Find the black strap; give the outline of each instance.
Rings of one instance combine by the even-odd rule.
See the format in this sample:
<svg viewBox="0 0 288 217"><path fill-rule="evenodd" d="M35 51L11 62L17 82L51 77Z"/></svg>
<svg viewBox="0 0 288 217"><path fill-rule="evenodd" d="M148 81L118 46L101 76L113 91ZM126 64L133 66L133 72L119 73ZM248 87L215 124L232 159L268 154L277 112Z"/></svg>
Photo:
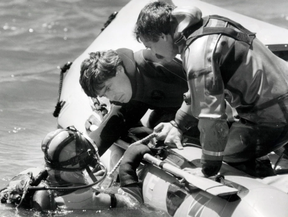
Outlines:
<svg viewBox="0 0 288 217"><path fill-rule="evenodd" d="M251 45L255 37L256 37L254 33L248 33L248 34L243 32L239 32L231 28L223 27L205 27L204 26L203 31L201 36L215 34L221 34L234 38L235 40L242 41L250 45Z"/></svg>
<svg viewBox="0 0 288 217"><path fill-rule="evenodd" d="M221 20L225 22L227 22L235 27L241 31L248 34L254 34L255 36L255 33L253 33L249 30L244 27L240 24L236 22L233 20L229 19L229 18L217 15L211 15L210 14L209 19L214 19Z"/></svg>
<svg viewBox="0 0 288 217"><path fill-rule="evenodd" d="M34 179L30 184L32 186L38 186L42 180L46 180L46 179L48 176L48 171L45 169L41 171Z"/></svg>
<svg viewBox="0 0 288 217"><path fill-rule="evenodd" d="M240 24L228 18L216 15L211 15L207 17L205 17L199 22L195 25L191 26L184 30L180 37L175 42L177 45L182 42L185 41L187 46L191 44L192 42L198 38L206 35L217 34L222 34L233 38L236 40L244 42L251 46L252 43L256 36L256 34L250 31L244 27ZM207 27L207 25L210 19L214 19L223 21L228 23L240 31L236 31L235 29L228 27Z"/></svg>
<svg viewBox="0 0 288 217"><path fill-rule="evenodd" d="M63 101L60 101L62 91L62 87L64 78L64 74L69 70L72 64L72 62L68 62L63 66L61 67L60 80L58 94L58 101L55 107L55 109L53 113L54 118L55 117L58 117L62 108L65 104L67 102Z"/></svg>
<svg viewBox="0 0 288 217"><path fill-rule="evenodd" d="M117 200L115 194L110 194L110 199L111 201L110 206L111 208L115 208L117 205Z"/></svg>
<svg viewBox="0 0 288 217"><path fill-rule="evenodd" d="M88 174L92 180L93 182L97 182L97 179L94 175L89 166L88 167L87 165L86 170Z"/></svg>

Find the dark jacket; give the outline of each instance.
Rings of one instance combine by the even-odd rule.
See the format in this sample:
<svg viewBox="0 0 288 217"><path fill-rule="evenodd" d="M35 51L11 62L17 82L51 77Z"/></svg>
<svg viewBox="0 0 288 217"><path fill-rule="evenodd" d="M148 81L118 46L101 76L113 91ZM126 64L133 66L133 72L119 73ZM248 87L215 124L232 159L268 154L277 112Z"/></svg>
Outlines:
<svg viewBox="0 0 288 217"><path fill-rule="evenodd" d="M115 105L112 101L111 111L105 117L98 129L90 134L91 138L95 141L99 149L99 154L102 155L120 136L125 134L130 128L135 126L149 109L162 111L175 114L183 102L183 94L188 91L187 83L184 72L182 70L182 62L176 59L171 62L164 65L150 61L144 58L143 54L143 50L133 53L133 51L128 49L118 49L117 52L123 61L126 73L130 80L131 81L133 94L131 100L127 103Z"/></svg>

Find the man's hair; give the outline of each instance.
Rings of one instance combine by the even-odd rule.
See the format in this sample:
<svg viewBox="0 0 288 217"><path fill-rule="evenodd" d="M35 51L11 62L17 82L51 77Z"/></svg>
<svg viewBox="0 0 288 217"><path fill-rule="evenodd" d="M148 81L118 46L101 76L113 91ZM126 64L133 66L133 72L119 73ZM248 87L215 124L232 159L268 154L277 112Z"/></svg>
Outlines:
<svg viewBox="0 0 288 217"><path fill-rule="evenodd" d="M112 50L108 50L106 51L100 51L89 53L90 57L84 60L81 65L80 76L79 82L83 89L86 94L91 97L98 97L99 93L104 87L104 82L116 75L118 65L122 65L123 67L123 63L116 51Z"/></svg>
<svg viewBox="0 0 288 217"><path fill-rule="evenodd" d="M172 10L176 7L174 5L170 5L164 2L158 1L147 4L143 9L142 9L138 17L136 24L135 30L134 30L136 37L137 40L140 41L140 36L149 41L157 42L162 33L167 34L171 32L171 20L170 18Z"/></svg>

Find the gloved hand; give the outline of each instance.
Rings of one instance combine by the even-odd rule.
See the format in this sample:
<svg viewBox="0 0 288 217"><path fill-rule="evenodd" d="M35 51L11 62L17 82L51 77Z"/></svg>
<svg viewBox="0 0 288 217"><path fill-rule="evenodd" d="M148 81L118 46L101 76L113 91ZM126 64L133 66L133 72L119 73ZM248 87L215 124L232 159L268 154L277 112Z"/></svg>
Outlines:
<svg viewBox="0 0 288 217"><path fill-rule="evenodd" d="M216 175L220 170L222 165L222 161L218 161L204 160L203 159L201 160L202 166L202 173L206 176L204 177L208 177Z"/></svg>
<svg viewBox="0 0 288 217"><path fill-rule="evenodd" d="M32 174L30 173L26 173L28 174L18 174L17 176L13 177L6 188L1 190L0 195L1 203L11 203L16 205L20 205L27 192L29 185L32 179Z"/></svg>
<svg viewBox="0 0 288 217"><path fill-rule="evenodd" d="M28 189L30 185L35 186L39 184L41 180L46 179L47 171L40 168L28 168L12 178L6 187L0 190L0 197L1 203L10 203L18 206L22 204L22 201L27 207L25 208L30 208L30 196L35 193L32 191L29 192Z"/></svg>

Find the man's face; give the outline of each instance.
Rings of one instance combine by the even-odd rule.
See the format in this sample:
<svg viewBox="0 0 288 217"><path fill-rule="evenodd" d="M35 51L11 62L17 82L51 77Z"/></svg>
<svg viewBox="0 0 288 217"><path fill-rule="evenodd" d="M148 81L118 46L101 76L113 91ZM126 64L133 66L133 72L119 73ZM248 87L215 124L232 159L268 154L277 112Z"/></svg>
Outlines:
<svg viewBox="0 0 288 217"><path fill-rule="evenodd" d="M122 66L118 66L116 75L113 77L109 79L104 83L105 85L103 89L100 92L99 96L101 97L105 96L107 98L111 101L123 103L125 103L129 102L132 97L132 88L131 83L127 75L125 74L124 69Z"/></svg>
<svg viewBox="0 0 288 217"><path fill-rule="evenodd" d="M140 39L141 41L147 49L150 49L156 57L160 60L164 60L169 62L178 54L178 50L177 46L173 43L173 41L172 37L168 34L167 35L163 34L162 34L157 42L149 41L144 38L140 36Z"/></svg>

